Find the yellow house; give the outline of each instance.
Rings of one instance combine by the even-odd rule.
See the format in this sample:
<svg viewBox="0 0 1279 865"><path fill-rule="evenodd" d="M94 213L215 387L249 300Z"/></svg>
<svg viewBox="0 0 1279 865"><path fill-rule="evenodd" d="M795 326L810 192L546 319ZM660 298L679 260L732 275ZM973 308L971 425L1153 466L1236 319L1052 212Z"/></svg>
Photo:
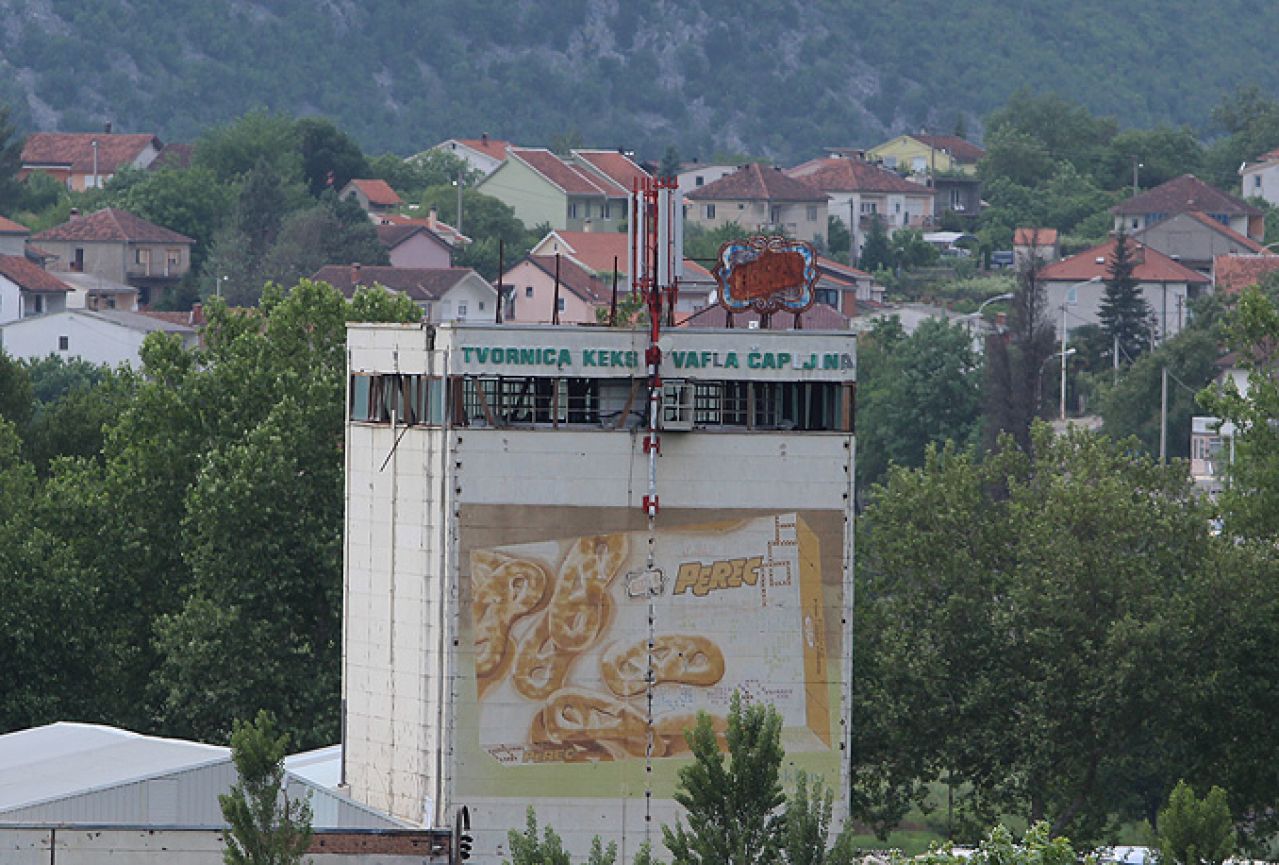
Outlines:
<svg viewBox="0 0 1279 865"><path fill-rule="evenodd" d="M986 154L983 149L957 136L921 134L901 135L866 151L867 160L881 162L884 166L902 173L931 176L948 173L976 174L977 162Z"/></svg>

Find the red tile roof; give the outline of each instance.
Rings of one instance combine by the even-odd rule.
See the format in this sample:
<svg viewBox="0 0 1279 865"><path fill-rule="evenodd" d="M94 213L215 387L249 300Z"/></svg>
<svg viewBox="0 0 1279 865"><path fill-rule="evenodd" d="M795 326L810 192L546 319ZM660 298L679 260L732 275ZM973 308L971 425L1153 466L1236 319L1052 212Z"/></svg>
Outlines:
<svg viewBox="0 0 1279 865"><path fill-rule="evenodd" d="M911 136L918 141L936 150L943 150L949 152L955 160L963 164L972 164L978 162L986 154L984 149L958 136L945 135L916 134Z"/></svg>
<svg viewBox="0 0 1279 865"><path fill-rule="evenodd" d="M1237 294L1247 287L1257 283L1266 275L1279 270L1279 255L1262 254L1258 255L1222 255L1214 257L1213 274L1216 291L1230 294Z"/></svg>
<svg viewBox="0 0 1279 865"><path fill-rule="evenodd" d="M509 152L512 157L518 159L567 194L579 195L621 197L626 191L611 181L603 178L594 178L586 173L586 169L580 169L565 162L548 149L520 149L512 148Z"/></svg>
<svg viewBox="0 0 1279 865"><path fill-rule="evenodd" d="M806 330L850 330L850 319L829 305L815 302L810 308L801 314L802 328ZM723 328L727 326L727 311L717 303L695 311L691 316L687 316L676 325L697 328ZM775 314L771 318L770 325L771 329L788 330L794 329L794 314L784 312ZM759 322L759 316L753 312L733 314L734 328L749 328L751 322Z"/></svg>
<svg viewBox="0 0 1279 865"><path fill-rule="evenodd" d="M695 190L686 197L691 200L719 201L746 200L787 201L809 202L814 201L826 201L828 197L825 193L803 181L792 178L777 168L750 163L719 179Z"/></svg>
<svg viewBox="0 0 1279 865"><path fill-rule="evenodd" d="M437 218L417 218L396 214L377 214L379 225L414 226L419 226L429 231L452 246L469 243L470 238L458 232L456 228L441 221Z"/></svg>
<svg viewBox="0 0 1279 865"><path fill-rule="evenodd" d="M26 227L18 223L1 216L0 217L0 234L9 235L26 235L30 234L30 230Z"/></svg>
<svg viewBox="0 0 1279 865"><path fill-rule="evenodd" d="M416 224L397 224L391 223L377 225L376 230L379 241L389 249L393 249L414 236L420 233L446 248L450 247L448 242L424 225Z"/></svg>
<svg viewBox="0 0 1279 865"><path fill-rule="evenodd" d="M97 171L102 174L110 174L133 161L149 145L160 151L164 145L155 135L146 134L72 133L40 132L32 135L26 140L21 157L24 166L64 166L82 174L94 171L94 150L92 142L97 141Z"/></svg>
<svg viewBox="0 0 1279 865"><path fill-rule="evenodd" d="M500 161L506 159L506 151L511 145L509 141L491 139L486 136L479 139L454 139L457 143L484 154Z"/></svg>
<svg viewBox="0 0 1279 865"><path fill-rule="evenodd" d="M1105 280L1117 242L1113 239L1046 266L1039 271L1039 279L1046 281L1058 281L1081 282L1097 277ZM1199 284L1207 283L1208 279L1201 274L1182 265L1162 253L1139 242L1130 240L1134 262L1133 277L1140 282L1179 282Z"/></svg>
<svg viewBox="0 0 1279 865"><path fill-rule="evenodd" d="M1053 228L1019 227L1015 229L1013 242L1015 246L1030 246L1034 244L1041 246L1052 246L1057 244L1059 237L1058 230Z"/></svg>
<svg viewBox="0 0 1279 865"><path fill-rule="evenodd" d="M1114 206L1110 212L1121 215L1142 215L1151 213L1174 214L1193 211L1234 215L1260 216L1263 212L1238 198L1215 188L1191 174L1184 174Z"/></svg>
<svg viewBox="0 0 1279 865"><path fill-rule="evenodd" d="M191 166L194 156L195 145L188 143L170 143L165 145L154 161L148 166L148 170L155 171L166 168L185 169Z"/></svg>
<svg viewBox="0 0 1279 865"><path fill-rule="evenodd" d="M816 261L818 269L829 274L845 277L849 279L869 279L874 278L871 274L850 265L822 256L818 256Z"/></svg>
<svg viewBox="0 0 1279 865"><path fill-rule="evenodd" d="M23 256L0 255L0 275L6 278L26 291L44 293L68 292L72 289L57 278Z"/></svg>
<svg viewBox="0 0 1279 865"><path fill-rule="evenodd" d="M628 192L634 188L637 181L651 176L630 158L616 151L602 150L573 150L573 155L589 164L593 169L607 177L620 186L622 190Z"/></svg>
<svg viewBox="0 0 1279 865"><path fill-rule="evenodd" d="M1265 252L1265 247L1248 237L1236 231L1228 226L1200 211L1190 211L1186 215L1192 218L1251 251L1257 253Z"/></svg>
<svg viewBox="0 0 1279 865"><path fill-rule="evenodd" d="M351 298L358 287L369 287L380 285L394 291L398 291L419 302L437 300L469 274L475 272L468 268L400 268L388 266L330 265L322 268L313 275L312 280L325 282L340 290L346 297Z"/></svg>
<svg viewBox="0 0 1279 865"><path fill-rule="evenodd" d="M359 189L372 205L391 207L398 206L404 202L386 181L379 179L352 179L348 183Z"/></svg>
<svg viewBox="0 0 1279 865"><path fill-rule="evenodd" d="M606 298L605 287L601 279L569 259L561 255L559 260L560 270L560 284L588 303L597 304L605 302ZM556 256L530 256L525 259L553 278L556 271Z"/></svg>
<svg viewBox="0 0 1279 865"><path fill-rule="evenodd" d="M857 192L896 193L912 195L935 195L932 189L905 179L893 172L863 160L843 157L826 157L808 161L786 171L787 175L825 192Z"/></svg>
<svg viewBox="0 0 1279 865"><path fill-rule="evenodd" d="M628 260L627 249L627 235L619 232L586 232L558 230L552 233L560 240L561 252L571 257L585 267L597 273L611 272L614 268L614 258L616 257L619 272L625 272Z"/></svg>
<svg viewBox="0 0 1279 865"><path fill-rule="evenodd" d="M1255 162L1260 162L1279 161L1279 148L1276 148L1260 155L1256 158Z"/></svg>
<svg viewBox="0 0 1279 865"><path fill-rule="evenodd" d="M171 230L151 223L126 211L114 208L105 208L87 216L73 217L67 222L39 233L31 239L38 241L134 242L194 244L194 240Z"/></svg>

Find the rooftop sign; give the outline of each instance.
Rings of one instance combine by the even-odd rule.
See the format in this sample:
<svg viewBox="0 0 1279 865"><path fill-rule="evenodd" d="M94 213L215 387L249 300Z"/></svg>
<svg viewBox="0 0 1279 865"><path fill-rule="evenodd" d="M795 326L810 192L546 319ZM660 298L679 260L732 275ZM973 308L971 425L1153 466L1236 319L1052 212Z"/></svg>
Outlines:
<svg viewBox="0 0 1279 865"><path fill-rule="evenodd" d="M719 286L719 303L730 313L756 312L762 315L785 311L798 314L809 308L814 301L813 287L818 277L815 249L807 242L778 237L755 236L744 240L729 241L723 244L712 272Z"/></svg>

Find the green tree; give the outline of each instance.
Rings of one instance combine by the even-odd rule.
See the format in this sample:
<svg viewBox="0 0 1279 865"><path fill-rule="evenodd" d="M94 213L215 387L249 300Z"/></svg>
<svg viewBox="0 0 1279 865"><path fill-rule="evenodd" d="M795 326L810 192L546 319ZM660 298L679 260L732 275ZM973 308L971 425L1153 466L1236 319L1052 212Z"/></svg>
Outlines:
<svg viewBox="0 0 1279 865"><path fill-rule="evenodd" d="M960 855L948 847L933 850L914 859L924 865L1072 865L1079 861L1069 839L1062 837L1053 837L1047 823L1039 822L1028 827L1021 840L1017 842L1006 826L997 825L985 836L970 855Z"/></svg>
<svg viewBox="0 0 1279 865"><path fill-rule="evenodd" d="M190 237L196 242L192 250L192 270L200 267L211 246L214 234L232 207L233 191L209 170L195 167L187 169L164 169L147 173L129 187L118 199L118 206L142 218Z"/></svg>
<svg viewBox="0 0 1279 865"><path fill-rule="evenodd" d="M658 173L658 177L665 178L675 178L679 173L681 169L681 163L678 151L674 145L671 145L666 148L659 166Z"/></svg>
<svg viewBox="0 0 1279 865"><path fill-rule="evenodd" d="M1158 823L1158 843L1160 862L1170 865L1220 865L1234 853L1236 836L1226 792L1215 785L1202 800L1197 798L1192 787L1183 780L1178 782L1169 797L1167 807L1160 811Z"/></svg>
<svg viewBox="0 0 1279 865"><path fill-rule="evenodd" d="M891 240L891 254L893 268L900 270L909 270L934 264L940 256L935 246L925 241L921 232L915 230L903 229L893 233Z"/></svg>
<svg viewBox="0 0 1279 865"><path fill-rule="evenodd" d="M25 139L19 135L11 117L10 107L0 102L0 214L10 215L16 212L22 199L22 188L15 177L21 167L21 154Z"/></svg>
<svg viewBox="0 0 1279 865"><path fill-rule="evenodd" d="M401 158L392 154L386 154L370 160L370 176L385 180L406 200L417 200L428 187L447 185L461 177L465 187L471 187L483 177L482 173L473 168L463 159L447 151L430 149L406 158Z"/></svg>
<svg viewBox="0 0 1279 865"><path fill-rule="evenodd" d="M262 159L269 163L286 184L303 181L302 161L295 122L286 115L274 114L261 110L253 110L233 123L208 129L196 142L193 165L208 169L224 183L236 182L246 176Z"/></svg>
<svg viewBox="0 0 1279 865"><path fill-rule="evenodd" d="M508 845L512 855L507 865L570 865L570 857L563 847L561 839L550 826L545 827L544 832L539 837L537 820L534 808L530 804L526 816L526 828L522 833L513 829L508 831Z"/></svg>
<svg viewBox="0 0 1279 865"><path fill-rule="evenodd" d="M972 346L974 337L966 326L949 324L945 319L930 319L922 323L913 334L906 336L895 318L878 320L859 345L859 391L857 427L860 439L858 470L859 487L863 489L880 480L890 465L922 466L928 445L954 441L962 447L975 442L981 417L982 369Z"/></svg>
<svg viewBox="0 0 1279 865"><path fill-rule="evenodd" d="M285 782L284 759L288 743L288 734L279 733L269 712L261 711L253 722L237 722L231 738L232 757L239 778L229 792L218 796L222 814L228 825L223 861L229 865L300 865L310 844L312 812L308 800L290 800Z"/></svg>
<svg viewBox="0 0 1279 865"><path fill-rule="evenodd" d="M680 769L675 800L687 810L688 828L678 819L674 828L663 826L663 838L675 865L765 865L782 861L783 817L780 811L785 801L779 777L784 754L780 742L782 718L771 705L755 704L744 707L739 693L734 693L728 718L727 737L728 755L723 754L709 715L700 712L696 726L685 734L695 762Z"/></svg>
<svg viewBox="0 0 1279 865"><path fill-rule="evenodd" d="M0 420L6 420L18 426L25 425L32 413L33 393L29 372L25 365L11 357L0 348Z"/></svg>
<svg viewBox="0 0 1279 865"><path fill-rule="evenodd" d="M1031 446L1030 433L1032 422L1038 416L1042 394L1042 377L1046 361L1052 356L1055 339L1052 325L1049 321L1045 291L1038 275L1038 261L1028 261L1018 271L1016 287L1010 305L1007 334L993 334L987 338L985 354L983 401L983 447L989 451L996 446L1001 434L1009 433L1020 448L1027 451Z"/></svg>
<svg viewBox="0 0 1279 865"><path fill-rule="evenodd" d="M788 798L785 811L785 839L784 852L787 865L850 865L855 859L852 841L852 824L846 825L831 848L827 849L827 840L832 830L832 819L834 792L817 779L811 780L805 771L797 772L795 791Z"/></svg>
<svg viewBox="0 0 1279 865"><path fill-rule="evenodd" d="M894 264L892 248L882 219L876 217L870 220L870 227L867 232L857 264L860 269L870 272L881 270L891 270Z"/></svg>
<svg viewBox="0 0 1279 865"><path fill-rule="evenodd" d="M851 244L851 235L848 227L839 216L829 215L828 221L827 244L831 255L842 261L848 261Z"/></svg>
<svg viewBox="0 0 1279 865"><path fill-rule="evenodd" d="M1104 293L1099 308L1099 318L1104 332L1113 340L1118 339L1121 358L1130 362L1150 348L1153 313L1141 293L1139 285L1133 273L1136 265L1134 243L1122 229L1115 236L1114 250L1107 262Z"/></svg>
<svg viewBox="0 0 1279 865"><path fill-rule="evenodd" d="M718 258L721 246L727 242L746 238L750 235L737 221L731 221L713 229L706 229L701 226L690 224L686 227L684 252L686 257L710 267Z"/></svg>
<svg viewBox="0 0 1279 865"><path fill-rule="evenodd" d="M1196 738L1212 727L1198 690L1226 667L1214 663L1201 680L1183 677L1180 666L1201 654L1213 657L1235 640L1201 605L1223 590L1202 591L1203 574L1231 573L1222 563L1237 553L1234 545L1210 536L1208 511L1181 470L1133 454L1130 444L1076 431L1060 437L1038 424L1028 453L1005 444L983 461L952 449L930 452L922 470L893 469L860 520L855 690L864 696L854 707L854 814L884 830L926 791L925 784L945 779L961 791L958 835L966 838L1004 813L1024 814L1086 844L1101 839L1118 817L1153 816L1170 776L1208 757ZM1197 708L1193 724L1178 706L1187 700Z"/></svg>
<svg viewBox="0 0 1279 865"><path fill-rule="evenodd" d="M302 177L312 195L318 197L325 189L340 190L352 179L369 177L369 164L357 143L330 120L322 118L308 117L296 121L295 130L301 157Z"/></svg>

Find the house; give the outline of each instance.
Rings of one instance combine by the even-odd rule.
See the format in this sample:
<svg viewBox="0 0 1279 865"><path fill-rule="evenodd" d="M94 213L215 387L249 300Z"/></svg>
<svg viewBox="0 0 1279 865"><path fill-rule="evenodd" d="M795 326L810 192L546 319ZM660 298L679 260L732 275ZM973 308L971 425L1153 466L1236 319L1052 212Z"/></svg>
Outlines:
<svg viewBox="0 0 1279 865"><path fill-rule="evenodd" d="M705 164L694 161L689 163L684 163L676 177L678 184L678 193L681 200L697 189L714 182L729 174L735 172L740 166L736 164Z"/></svg>
<svg viewBox="0 0 1279 865"><path fill-rule="evenodd" d="M4 325L0 333L5 351L14 357L36 359L53 355L67 359L78 358L94 364L115 366L124 363L136 369L141 367L141 348L146 337L153 332L176 333L187 347L194 347L199 339L195 328L140 313L116 309L63 309L58 311L30 317Z"/></svg>
<svg viewBox="0 0 1279 865"><path fill-rule="evenodd" d="M1115 252L1116 240L1112 238L1106 242L1046 266L1038 272L1039 282L1045 286L1048 309L1058 323L1064 318L1067 332L1086 324L1100 324L1100 305ZM1130 241L1130 254L1134 264L1133 273L1141 294L1153 312L1156 338L1161 341L1180 332L1188 316L1188 301L1209 288L1208 278L1140 242Z"/></svg>
<svg viewBox="0 0 1279 865"><path fill-rule="evenodd" d="M910 181L871 162L846 156L829 156L808 161L788 170L786 174L829 196L829 213L840 218L849 229L852 237L852 259L859 258L872 223L878 219L889 235L903 228L921 229L933 225L934 191L925 186Z"/></svg>
<svg viewBox="0 0 1279 865"><path fill-rule="evenodd" d="M1032 260L1045 264L1061 259L1059 234L1057 229L1037 227L1019 227L1014 230L1013 249L1015 267L1022 268Z"/></svg>
<svg viewBox="0 0 1279 865"><path fill-rule="evenodd" d="M73 214L69 221L33 236L32 240L57 258L49 268L56 272L89 273L139 288L141 304L152 304L164 293L176 285L189 271L193 240L172 230L151 223L126 211L114 208L106 208L85 216Z"/></svg>
<svg viewBox="0 0 1279 865"><path fill-rule="evenodd" d="M1279 204L1279 148L1260 155L1256 160L1244 163L1239 170L1241 178L1241 195L1244 199L1261 198L1271 205Z"/></svg>
<svg viewBox="0 0 1279 865"><path fill-rule="evenodd" d="M405 203L386 181L379 179L352 179L346 183L338 193L340 200L354 200L363 209L372 216L394 211Z"/></svg>
<svg viewBox="0 0 1279 865"><path fill-rule="evenodd" d="M856 317L863 307L883 304L884 288L875 283L872 275L859 269L819 255L817 262L818 279L814 287L815 302L826 304L849 318Z"/></svg>
<svg viewBox="0 0 1279 865"><path fill-rule="evenodd" d="M509 206L526 226L547 225L554 229L581 231L589 227L602 232L615 231L625 222L630 189L600 166L607 163L613 169L612 161L589 160L581 156L568 161L545 149L509 148L507 160L477 186L478 191L496 198ZM643 173L641 169L627 158L634 172Z"/></svg>
<svg viewBox="0 0 1279 865"><path fill-rule="evenodd" d="M139 308L139 291L136 287L111 280L96 274L86 273L60 272L57 277L71 289L67 296L66 309L110 310L115 309L136 312Z"/></svg>
<svg viewBox="0 0 1279 865"><path fill-rule="evenodd" d="M103 186L118 171L125 168L147 169L165 147L159 138L150 134L113 134L108 130L103 133L75 133L41 132L32 134L24 143L18 179L23 179L33 172L42 172L65 184L69 190L78 191Z"/></svg>
<svg viewBox="0 0 1279 865"><path fill-rule="evenodd" d="M376 228L378 239L388 250L390 266L400 268L424 268L433 269L448 268L452 266L452 246L437 234L421 224L379 224Z"/></svg>
<svg viewBox="0 0 1279 865"><path fill-rule="evenodd" d="M353 265L331 265L321 268L312 278L329 284L341 291L348 299L353 297L357 289L378 286L406 295L422 309L425 319L432 322L455 321L493 321L496 315L497 289L471 268L407 268Z"/></svg>
<svg viewBox="0 0 1279 865"><path fill-rule="evenodd" d="M30 230L21 224L0 216L0 255L24 255L27 240L30 235Z"/></svg>
<svg viewBox="0 0 1279 865"><path fill-rule="evenodd" d="M1264 254L1237 254L1217 256L1214 260L1212 273L1214 290L1223 294L1236 295L1249 286L1260 283L1263 277L1279 270L1279 255L1266 253Z"/></svg>
<svg viewBox="0 0 1279 865"><path fill-rule="evenodd" d="M506 321L525 323L549 323L557 319L553 312L558 301L558 322L562 324L593 324L597 322L596 309L607 308L611 301L611 283L607 283L597 275L564 255L530 255L503 274L501 282L510 293L506 308ZM619 284L619 295L624 290Z"/></svg>
<svg viewBox="0 0 1279 865"><path fill-rule="evenodd" d="M800 314L799 329L817 331L846 331L850 329L850 318L824 303L815 303ZM697 310L694 315L680 322L679 326L702 328L724 328L729 326L729 315L727 310L716 303ZM760 316L753 309L746 312L732 314L732 328L756 329L761 326ZM778 312L770 317L768 329L777 330L796 330L796 315L788 312Z"/></svg>
<svg viewBox="0 0 1279 865"><path fill-rule="evenodd" d="M628 193L637 188L638 183L650 178L649 173L631 159L629 155L619 150L575 149L570 152L573 163L587 169L601 179L609 181Z"/></svg>
<svg viewBox="0 0 1279 865"><path fill-rule="evenodd" d="M892 170L919 176L931 176L954 173L975 176L977 172L977 164L985 155L984 149L958 136L919 133L900 135L888 141L866 150L866 159L880 163Z"/></svg>
<svg viewBox="0 0 1279 865"><path fill-rule="evenodd" d="M0 325L65 309L71 288L56 277L22 255L0 255Z"/></svg>
<svg viewBox="0 0 1279 865"><path fill-rule="evenodd" d="M478 139L448 139L434 146L431 150L449 153L463 160L473 169L486 176L492 173L505 161L507 149L512 146L510 142L497 139L490 139L486 133Z"/></svg>
<svg viewBox="0 0 1279 865"><path fill-rule="evenodd" d="M391 213L381 214L374 218L377 225L418 226L426 229L454 249L460 248L472 242L470 238L462 233L456 228L439 219L437 208L431 207L427 218L413 217ZM416 207L411 204L410 209Z"/></svg>
<svg viewBox="0 0 1279 865"><path fill-rule="evenodd" d="M783 233L790 237L810 242L819 237L825 238L828 230L828 194L802 180L791 177L778 168L750 163L729 174L690 193L687 199L686 222L710 230L735 222L747 233Z"/></svg>
<svg viewBox="0 0 1279 865"><path fill-rule="evenodd" d="M1204 182L1191 174L1184 174L1122 202L1110 209L1115 216L1115 229L1134 234L1178 214L1193 211L1201 212L1236 232L1259 243L1264 242L1264 215L1261 210Z"/></svg>
<svg viewBox="0 0 1279 865"><path fill-rule="evenodd" d="M1149 226L1133 235L1135 239L1206 275L1211 275L1215 258L1222 255L1243 254L1262 254L1265 250L1262 245L1201 211L1185 211Z"/></svg>

